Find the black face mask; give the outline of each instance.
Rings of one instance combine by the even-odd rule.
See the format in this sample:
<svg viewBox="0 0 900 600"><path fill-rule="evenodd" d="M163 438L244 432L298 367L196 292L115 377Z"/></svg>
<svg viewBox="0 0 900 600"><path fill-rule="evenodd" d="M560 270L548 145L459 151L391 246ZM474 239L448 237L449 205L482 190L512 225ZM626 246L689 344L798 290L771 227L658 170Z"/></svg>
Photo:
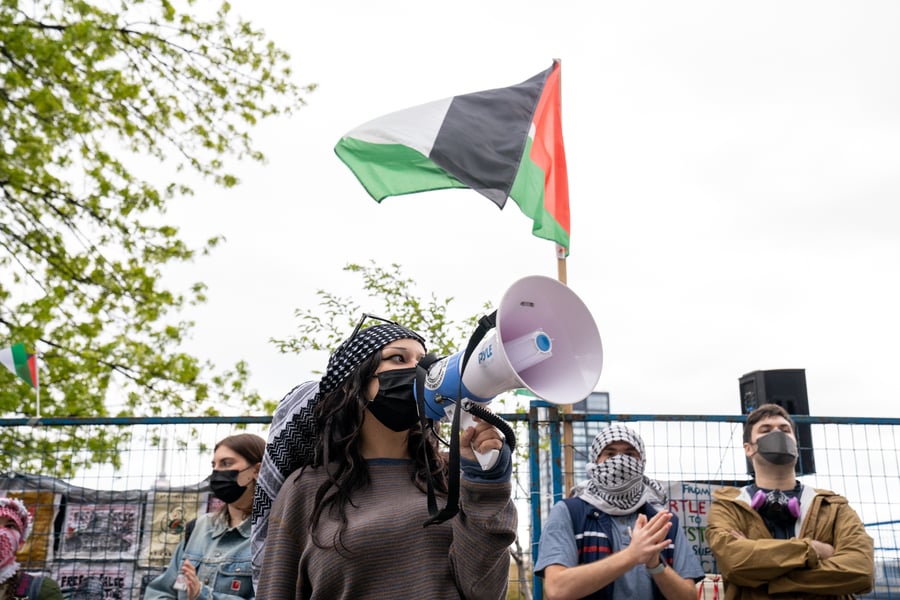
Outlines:
<svg viewBox="0 0 900 600"><path fill-rule="evenodd" d="M796 460L798 456L798 451L796 442L792 436L780 430L776 430L757 438L757 451L760 456L772 464L781 465L793 464Z"/></svg>
<svg viewBox="0 0 900 600"><path fill-rule="evenodd" d="M411 368L388 370L377 374L379 389L372 402L368 403L368 409L380 422L393 431L398 432L406 431L415 425L419 418L418 408L414 393L414 386L416 374L416 367Z"/></svg>
<svg viewBox="0 0 900 600"><path fill-rule="evenodd" d="M248 486L242 486L237 483L237 479L239 474L252 467L242 470L213 470L209 480L209 485L214 496L227 504L237 501L243 494L246 490Z"/></svg>

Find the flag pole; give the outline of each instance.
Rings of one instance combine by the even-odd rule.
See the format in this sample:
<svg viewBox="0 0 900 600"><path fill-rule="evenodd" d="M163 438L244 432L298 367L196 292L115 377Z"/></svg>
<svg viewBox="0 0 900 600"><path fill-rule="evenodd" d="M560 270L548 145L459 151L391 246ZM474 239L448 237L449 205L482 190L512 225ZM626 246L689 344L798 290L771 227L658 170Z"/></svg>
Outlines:
<svg viewBox="0 0 900 600"><path fill-rule="evenodd" d="M561 405L561 411L563 418L563 453L564 467L563 471L564 489L564 495L568 496L569 491L575 486L574 476L574 457L573 455L574 445L573 422L569 419L565 419L565 415L570 413L571 411L568 405ZM566 260L567 248L557 243L556 247L558 280L562 284L567 285L567 265Z"/></svg>
<svg viewBox="0 0 900 600"><path fill-rule="evenodd" d="M560 283L567 284L566 255L567 248L558 244L556 246L557 264L558 280Z"/></svg>

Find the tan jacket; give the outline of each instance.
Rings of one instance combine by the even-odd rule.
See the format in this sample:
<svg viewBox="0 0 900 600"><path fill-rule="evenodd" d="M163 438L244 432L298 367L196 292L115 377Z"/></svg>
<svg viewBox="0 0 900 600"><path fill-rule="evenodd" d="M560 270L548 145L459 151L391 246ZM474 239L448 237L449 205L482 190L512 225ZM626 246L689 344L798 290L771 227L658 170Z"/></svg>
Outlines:
<svg viewBox="0 0 900 600"><path fill-rule="evenodd" d="M801 500L801 516L798 520L797 537L787 540L774 539L758 513L750 506L747 492L737 488L727 487L715 491L708 519L707 538L725 583L725 600L751 600L771 598L814 599L846 599L871 590L874 584L874 546L859 517L845 498L830 491L805 487ZM835 547L833 556L820 562L810 540L825 542ZM731 531L741 532L746 538L735 537Z"/></svg>

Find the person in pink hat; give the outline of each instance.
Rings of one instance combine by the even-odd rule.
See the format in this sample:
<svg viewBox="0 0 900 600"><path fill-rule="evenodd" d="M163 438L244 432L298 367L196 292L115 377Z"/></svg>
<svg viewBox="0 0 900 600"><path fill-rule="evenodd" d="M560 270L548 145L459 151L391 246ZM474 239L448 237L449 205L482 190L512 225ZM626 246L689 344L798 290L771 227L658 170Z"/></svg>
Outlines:
<svg viewBox="0 0 900 600"><path fill-rule="evenodd" d="M0 500L0 599L12 598L30 600L62 600L63 596L57 583L48 577L30 575L21 569L15 555L24 545L31 532L33 518L23 503L18 499L3 497Z"/></svg>

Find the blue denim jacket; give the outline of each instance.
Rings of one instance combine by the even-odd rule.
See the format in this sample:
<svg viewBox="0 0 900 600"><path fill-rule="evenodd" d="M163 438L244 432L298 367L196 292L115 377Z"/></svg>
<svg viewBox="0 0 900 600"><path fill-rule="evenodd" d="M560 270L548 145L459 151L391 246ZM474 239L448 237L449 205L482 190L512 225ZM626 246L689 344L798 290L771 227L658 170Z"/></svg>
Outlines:
<svg viewBox="0 0 900 600"><path fill-rule="evenodd" d="M198 578L203 585L198 600L224 600L253 599L255 595L251 579L250 519L245 519L237 528L229 528L224 514L214 513L199 516L187 546L183 542L178 546L166 571L149 584L143 600L187 600L186 590L174 590L173 586L186 558L196 567Z"/></svg>

